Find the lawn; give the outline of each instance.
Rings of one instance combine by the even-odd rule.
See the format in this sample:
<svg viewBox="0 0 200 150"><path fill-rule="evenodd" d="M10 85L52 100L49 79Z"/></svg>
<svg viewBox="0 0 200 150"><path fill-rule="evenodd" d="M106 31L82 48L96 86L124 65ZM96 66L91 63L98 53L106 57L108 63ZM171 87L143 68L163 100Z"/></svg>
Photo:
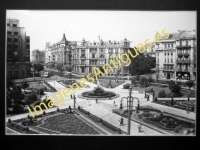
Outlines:
<svg viewBox="0 0 200 150"><path fill-rule="evenodd" d="M165 90L166 95L171 92L169 89L169 87L161 87L152 85L149 87L152 87L155 92L155 97L158 97L158 92L162 90ZM138 91L145 92L145 88L135 87L131 88L136 91ZM187 92L183 91L180 92L184 95L181 97L187 97Z"/></svg>

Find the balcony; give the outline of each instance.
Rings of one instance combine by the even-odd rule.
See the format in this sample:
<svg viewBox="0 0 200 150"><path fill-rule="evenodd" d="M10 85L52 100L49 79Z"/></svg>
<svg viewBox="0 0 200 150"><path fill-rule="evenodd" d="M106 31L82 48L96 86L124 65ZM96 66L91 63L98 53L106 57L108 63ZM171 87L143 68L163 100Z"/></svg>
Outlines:
<svg viewBox="0 0 200 150"><path fill-rule="evenodd" d="M176 70L173 68L163 68L163 71L168 71L172 72Z"/></svg>
<svg viewBox="0 0 200 150"><path fill-rule="evenodd" d="M86 57L85 56L81 56L80 59L86 59Z"/></svg>
<svg viewBox="0 0 200 150"><path fill-rule="evenodd" d="M180 52L177 54L180 59L183 55L184 54Z"/></svg>
<svg viewBox="0 0 200 150"><path fill-rule="evenodd" d="M190 71L186 68L187 69L183 68L177 68L176 71L181 72L188 72Z"/></svg>
<svg viewBox="0 0 200 150"><path fill-rule="evenodd" d="M97 57L92 57L88 59L94 60L97 60L99 58Z"/></svg>
<svg viewBox="0 0 200 150"><path fill-rule="evenodd" d="M189 57L189 53L185 53L183 54L185 58L188 58Z"/></svg>
<svg viewBox="0 0 200 150"><path fill-rule="evenodd" d="M188 59L177 59L177 61L175 62L180 63L184 63L189 64L190 62L190 60Z"/></svg>
<svg viewBox="0 0 200 150"><path fill-rule="evenodd" d="M180 45L176 46L176 48L191 48L191 46L187 45Z"/></svg>

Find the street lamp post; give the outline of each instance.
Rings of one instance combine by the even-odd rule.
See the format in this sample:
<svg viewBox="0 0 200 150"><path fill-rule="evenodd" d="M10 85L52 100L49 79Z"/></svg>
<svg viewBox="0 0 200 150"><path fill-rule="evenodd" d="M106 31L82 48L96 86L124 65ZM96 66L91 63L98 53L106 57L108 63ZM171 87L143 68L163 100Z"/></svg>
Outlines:
<svg viewBox="0 0 200 150"><path fill-rule="evenodd" d="M132 106L131 102L131 98L132 100L131 93L132 89L130 86L129 90L130 88L129 95L129 100L127 97L127 101L128 107L127 106L128 110L128 121L127 132L129 136L130 134L130 128L131 124L130 120L131 114L130 115L131 111L130 113L131 109L131 104Z"/></svg>

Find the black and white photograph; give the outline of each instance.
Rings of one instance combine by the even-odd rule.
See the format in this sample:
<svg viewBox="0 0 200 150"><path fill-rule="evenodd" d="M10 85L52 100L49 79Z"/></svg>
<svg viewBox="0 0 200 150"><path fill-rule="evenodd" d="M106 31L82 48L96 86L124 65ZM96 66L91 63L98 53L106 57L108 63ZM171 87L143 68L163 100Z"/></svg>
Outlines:
<svg viewBox="0 0 200 150"><path fill-rule="evenodd" d="M196 121L197 55L197 11L143 10L53 10L34 10L6 9L5 38L5 90L5 129L6 135L19 135L76 136L196 136Z"/></svg>

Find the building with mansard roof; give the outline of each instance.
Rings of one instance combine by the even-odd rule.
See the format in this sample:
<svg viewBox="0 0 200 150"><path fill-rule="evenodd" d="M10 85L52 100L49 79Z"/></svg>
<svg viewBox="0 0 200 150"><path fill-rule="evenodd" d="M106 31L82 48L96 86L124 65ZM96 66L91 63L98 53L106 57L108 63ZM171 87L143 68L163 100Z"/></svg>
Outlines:
<svg viewBox="0 0 200 150"><path fill-rule="evenodd" d="M50 45L50 43L46 43L46 63L50 62L66 64L70 65L73 67L73 71L71 72L79 74L86 75L89 73L94 74L93 69L93 67L97 67L101 66L106 63L110 63L109 62L110 59L115 57L115 55L119 58L120 54L127 52L130 45L130 40L129 42L126 38L122 41L117 41L113 40L105 41L99 37L99 39L95 41L88 41L83 38L82 41L70 41L66 39L65 34L63 34L63 37L61 41L56 43L57 44ZM121 69L120 76L124 76L129 74L129 70L128 66L122 65L120 69ZM113 76L117 73L115 68L113 72L108 72L108 76Z"/></svg>

